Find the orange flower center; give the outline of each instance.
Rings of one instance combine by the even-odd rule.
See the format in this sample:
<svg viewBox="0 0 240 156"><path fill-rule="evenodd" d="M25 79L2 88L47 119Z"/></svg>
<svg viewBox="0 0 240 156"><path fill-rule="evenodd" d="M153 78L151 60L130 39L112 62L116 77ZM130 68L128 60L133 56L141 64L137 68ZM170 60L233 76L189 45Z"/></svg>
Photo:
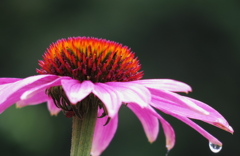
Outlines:
<svg viewBox="0 0 240 156"><path fill-rule="evenodd" d="M121 44L103 39L100 39L88 37L74 37L66 39L61 39L56 42L51 44L50 46L45 52L43 56L43 60L38 61L41 68L36 70L40 74L53 74L61 76L69 76L80 81L89 80L93 82L106 82L115 81L122 82L136 80L141 79L143 75L143 71L139 71L141 67L138 60L128 47Z"/></svg>

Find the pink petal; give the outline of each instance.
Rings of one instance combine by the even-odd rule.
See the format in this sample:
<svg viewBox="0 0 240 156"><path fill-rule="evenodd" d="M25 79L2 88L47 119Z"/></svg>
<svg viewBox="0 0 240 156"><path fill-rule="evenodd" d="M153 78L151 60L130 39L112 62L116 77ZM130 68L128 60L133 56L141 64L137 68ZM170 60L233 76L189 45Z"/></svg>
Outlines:
<svg viewBox="0 0 240 156"><path fill-rule="evenodd" d="M70 79L67 77L60 77L56 79L55 80L45 84L41 85L38 86L24 92L20 98L22 99L16 103L17 107L23 107L27 105L33 105L42 103L47 101L48 110L50 111L51 115L57 115L61 110L60 108L56 107L52 100L46 93L46 89L51 88L49 87L57 86L61 85L61 80L66 79Z"/></svg>
<svg viewBox="0 0 240 156"><path fill-rule="evenodd" d="M0 113L1 113L9 107L15 103L20 100L21 95L26 91L38 86L55 80L59 76L51 75L39 75L35 76L32 76L12 83L6 84L0 86Z"/></svg>
<svg viewBox="0 0 240 156"><path fill-rule="evenodd" d="M234 131L231 126L230 126L225 118L218 112L214 109L208 105L202 102L195 99L190 98L188 97L184 97L192 101L200 107L204 109L209 112L211 113L206 117L211 116L213 118L214 116L214 119L210 120L211 121L203 120L217 127L227 131L231 133L235 132ZM201 118L200 120L202 120Z"/></svg>
<svg viewBox="0 0 240 156"><path fill-rule="evenodd" d="M35 95L33 95L30 97L23 100L21 100L16 103L17 107L21 108L22 107L29 105L33 105L42 103L48 101L49 99L48 95L46 95L44 91L38 91L40 92L35 92Z"/></svg>
<svg viewBox="0 0 240 156"><path fill-rule="evenodd" d="M175 134L174 130L170 124L162 117L156 112L153 108L149 107L150 111L151 109L150 113L157 117L160 121L163 128L166 139L166 147L168 150L169 151L174 147L175 143Z"/></svg>
<svg viewBox="0 0 240 156"><path fill-rule="evenodd" d="M107 120L107 116L103 118L98 118L96 123L93 140L91 152L91 156L99 156L107 147L110 143L114 136L117 129L118 123L118 115L115 115L109 122L108 124L104 126ZM102 112L100 110L99 112L99 116L101 116Z"/></svg>
<svg viewBox="0 0 240 156"><path fill-rule="evenodd" d="M17 81L22 79L20 78L0 78L0 85L10 83L16 82Z"/></svg>
<svg viewBox="0 0 240 156"><path fill-rule="evenodd" d="M94 84L90 81L85 81L81 82L77 80L71 79L67 80L62 80L62 85L65 92L68 98L72 104L76 104L78 102L82 100L91 93L94 87Z"/></svg>
<svg viewBox="0 0 240 156"><path fill-rule="evenodd" d="M152 94L157 96L159 97L166 98L164 99L174 102L172 103L177 103L183 105L183 106L187 106L188 108L193 110L194 111L201 113L205 115L209 115L209 112L208 112L202 108L197 105L193 102L185 98L182 98L182 96L172 92L162 90L150 89L149 89Z"/></svg>
<svg viewBox="0 0 240 156"><path fill-rule="evenodd" d="M185 117L182 117L177 115L173 115L174 117L180 120L188 125L197 131L203 136L209 140L209 142L210 142L217 145L222 146L222 143L216 138L206 131L201 127L195 123L191 120Z"/></svg>
<svg viewBox="0 0 240 156"><path fill-rule="evenodd" d="M61 84L61 80L65 79L69 79L69 77L58 77L58 78L48 83L45 83L40 85L28 90L22 94L21 99L22 100L26 100L30 98L32 99L37 98L39 97L36 97L40 94L38 93L45 94L46 90L51 87L56 86L60 86Z"/></svg>
<svg viewBox="0 0 240 156"><path fill-rule="evenodd" d="M174 117L182 121L187 124L191 127L197 131L211 142L211 143L216 144L221 146L222 144L222 143L206 131L198 125L186 117L184 116L180 116L179 114L175 114L174 115L173 110L170 106L168 109L161 109L161 111Z"/></svg>
<svg viewBox="0 0 240 156"><path fill-rule="evenodd" d="M60 108L56 107L56 106L51 98L50 98L45 94L43 93L45 92L41 92L37 95L39 96L29 98L29 99L18 101L16 104L17 107L20 108L25 106L30 105L40 104L44 102L47 102L47 106L49 111L51 115L57 115L61 110ZM41 94L43 95L40 95Z"/></svg>
<svg viewBox="0 0 240 156"><path fill-rule="evenodd" d="M165 119L160 116L159 119L161 121L163 128L166 139L166 147L168 150L169 151L173 148L175 144L175 139L176 141L175 137L175 133L172 127Z"/></svg>
<svg viewBox="0 0 240 156"><path fill-rule="evenodd" d="M51 115L56 115L62 110L60 108L56 107L56 106L53 101L52 99L49 99L47 103L47 106L49 111Z"/></svg>
<svg viewBox="0 0 240 156"><path fill-rule="evenodd" d="M152 101L151 104L154 107L162 111L168 111L170 115L174 114L185 117L196 119L203 121L216 126L227 131L232 133L233 131L232 129L222 115L212 108L202 102L189 98L182 96L182 98L186 98L192 101L196 104L210 113L209 115L203 115L203 114L192 110L187 107L185 107L182 105L175 103L164 98L155 96L153 95Z"/></svg>
<svg viewBox="0 0 240 156"><path fill-rule="evenodd" d="M122 100L122 101L126 103L130 103L130 102L139 104L142 107L147 107L151 99L151 95L148 89L138 84L129 82L109 82L105 84L112 86L120 95Z"/></svg>
<svg viewBox="0 0 240 156"><path fill-rule="evenodd" d="M117 114L119 109L121 105L121 102L118 94L113 87L107 85L102 83L97 83L94 85L93 94L95 95L101 100L106 107L108 112L108 116L112 118L113 117Z"/></svg>
<svg viewBox="0 0 240 156"><path fill-rule="evenodd" d="M185 83L178 81L170 79L142 79L144 80L139 80L135 81L135 82L145 86L145 87L154 89L158 89L170 91L175 92L183 92L188 93L186 92L192 91L191 87Z"/></svg>
<svg viewBox="0 0 240 156"><path fill-rule="evenodd" d="M155 141L157 137L159 130L159 125L157 117L153 115L150 113L149 112L153 111L151 110L146 108L142 108L138 105L137 104L129 103L127 106L131 109L138 118L140 121L144 129L144 130L149 142L151 142L151 143Z"/></svg>
<svg viewBox="0 0 240 156"><path fill-rule="evenodd" d="M175 137L175 133L171 125L163 118L159 115L159 117L158 117L162 125L166 139L166 147L168 150L169 151L173 148L175 144L175 139L176 141Z"/></svg>

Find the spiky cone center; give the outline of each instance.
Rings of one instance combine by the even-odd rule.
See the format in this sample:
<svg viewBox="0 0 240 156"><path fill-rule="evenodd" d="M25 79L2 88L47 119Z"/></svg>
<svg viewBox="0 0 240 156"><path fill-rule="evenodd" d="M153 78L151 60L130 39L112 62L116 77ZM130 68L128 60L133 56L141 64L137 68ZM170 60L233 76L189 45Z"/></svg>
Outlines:
<svg viewBox="0 0 240 156"><path fill-rule="evenodd" d="M71 38L58 40L57 42L51 44L43 56L43 60L38 61L41 68L36 70L40 74L53 74L61 76L69 76L79 81L90 80L93 82L113 82L111 81L123 82L141 79L144 73L139 71L141 67L138 60L133 53L128 47L121 44L103 39L92 38L88 37L73 37Z"/></svg>
<svg viewBox="0 0 240 156"><path fill-rule="evenodd" d="M71 37L73 38L61 39L51 44L49 48L45 52L43 56L43 60L40 60L39 63L40 69L36 69L39 74L52 74L62 76L68 76L81 82L85 80L89 80L93 82L123 82L137 80L142 78L143 74L140 70L141 66L138 59L134 54L128 47L118 43L104 39L100 39L88 37ZM82 109L83 102L77 104L73 106L69 101L61 86L56 86L58 87L53 87L47 90L48 95L52 97L56 105L66 111L67 115L71 114L71 111L78 112L77 110ZM98 100L92 100L96 98L96 97L92 95L87 97L88 101L98 101L97 103L101 103ZM104 108L105 107L101 104L99 106ZM79 116L82 116L80 112Z"/></svg>

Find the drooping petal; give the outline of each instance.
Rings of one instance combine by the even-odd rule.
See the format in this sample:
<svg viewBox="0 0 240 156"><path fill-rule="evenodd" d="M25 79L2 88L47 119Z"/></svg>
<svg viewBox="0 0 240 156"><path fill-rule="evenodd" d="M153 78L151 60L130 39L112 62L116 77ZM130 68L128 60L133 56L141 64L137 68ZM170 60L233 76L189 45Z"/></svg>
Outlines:
<svg viewBox="0 0 240 156"><path fill-rule="evenodd" d="M151 110L147 108L142 108L138 105L133 103L130 103L126 106L131 109L138 118L140 121L144 129L144 130L149 142L151 142L151 143L155 141L158 135L159 129L159 127L158 118L150 113Z"/></svg>
<svg viewBox="0 0 240 156"><path fill-rule="evenodd" d="M209 133L201 127L191 120L185 117L182 117L177 115L173 115L174 117L180 120L188 125L194 129L207 139L210 141L208 142L210 142L217 145L222 146L222 143L216 138Z"/></svg>
<svg viewBox="0 0 240 156"><path fill-rule="evenodd" d="M202 128L191 120L189 119L185 116L181 116L178 114L176 114L172 113L172 109L171 107L168 109L161 109L161 111L174 117L182 121L187 124L191 127L197 131L211 142L214 144L220 145L221 147L222 143L219 140L214 137Z"/></svg>
<svg viewBox="0 0 240 156"><path fill-rule="evenodd" d="M47 102L48 110L49 110L51 115L57 115L60 111L62 109L57 108L53 102L53 101L46 93L46 89L51 88L49 87L57 86L61 85L61 80L64 79L68 79L68 77L60 77L48 83L40 85L24 92L20 98L21 100L16 103L17 107L23 107L28 105L32 105L39 104L45 102Z"/></svg>
<svg viewBox="0 0 240 156"><path fill-rule="evenodd" d="M51 98L50 97L47 103L47 106L49 111L51 115L56 115L62 110L60 108L56 107L56 106Z"/></svg>
<svg viewBox="0 0 240 156"><path fill-rule="evenodd" d="M151 110L150 113L155 116L160 120L161 124L162 125L166 140L166 147L168 150L169 151L174 147L176 139L175 138L175 134L174 130L170 124L161 116L151 107L148 108Z"/></svg>
<svg viewBox="0 0 240 156"><path fill-rule="evenodd" d="M227 131L231 133L235 132L234 131L233 128L229 125L226 119L217 111L208 105L202 102L195 99L193 99L188 97L184 97L192 101L200 107L208 111L209 112L210 112L209 116L213 117L216 119L211 121L205 121L208 122L210 124L211 124L217 127ZM202 120L201 118L200 120Z"/></svg>
<svg viewBox="0 0 240 156"><path fill-rule="evenodd" d="M72 104L76 104L78 102L82 100L91 93L94 87L94 84L90 81L84 81L80 83L78 80L70 79L69 80L65 79L66 80L62 80L62 85L65 92L68 98Z"/></svg>
<svg viewBox="0 0 240 156"><path fill-rule="evenodd" d="M48 95L46 95L44 91L40 91L38 92L34 92L36 93L32 96L29 96L29 98L26 98L17 102L16 105L19 109L20 108L28 105L34 105L42 103L48 101L49 99Z"/></svg>
<svg viewBox="0 0 240 156"><path fill-rule="evenodd" d="M169 100L175 103L177 103L188 107L188 108L193 110L194 111L201 113L205 115L209 115L209 112L200 107L193 102L185 98L182 98L181 95L179 95L175 93L167 91L162 90L150 89L149 89L152 94L157 96L159 97L166 98L164 99Z"/></svg>
<svg viewBox="0 0 240 156"><path fill-rule="evenodd" d="M97 96L103 103L106 107L108 112L108 116L111 118L115 116L117 114L120 107L122 103L122 101L120 100L118 92L115 91L115 88L112 88L111 86L101 83L95 83L94 85L93 94Z"/></svg>
<svg viewBox="0 0 240 156"><path fill-rule="evenodd" d="M107 116L102 118L98 118L96 122L96 126L95 127L93 141L92 143L91 156L99 156L107 147L113 138L117 129L118 123L118 115L115 115L109 122L106 126L105 124L107 120ZM99 116L101 116L102 112L99 111Z"/></svg>
<svg viewBox="0 0 240 156"><path fill-rule="evenodd" d="M28 90L29 90L40 85L53 81L59 77L55 75L36 75L38 76L33 76L11 83L2 85L5 87L0 87L0 113L1 113L9 107L20 100L21 95Z"/></svg>
<svg viewBox="0 0 240 156"><path fill-rule="evenodd" d="M178 81L170 79L142 79L144 80L139 80L135 81L135 82L143 85L148 88L157 89L165 90L175 92L182 92L189 93L187 92L192 91L191 87L185 83Z"/></svg>
<svg viewBox="0 0 240 156"><path fill-rule="evenodd" d="M26 78L19 81L13 82L14 83L5 84L3 88L1 88L0 93L1 96L0 103L4 102L7 99L14 94L15 97L17 93L15 92L20 92L21 94L25 92L26 91L39 86L40 85L50 82L58 78L58 76L52 75L37 75L35 76L31 76Z"/></svg>
<svg viewBox="0 0 240 156"><path fill-rule="evenodd" d="M45 94L47 89L54 86L60 86L61 84L61 80L64 79L68 79L68 77L58 77L58 78L52 81L51 81L48 83L39 84L39 85L35 87L24 92L21 96L21 100L25 100L25 101L29 99L40 98L36 96L39 96L39 94Z"/></svg>
<svg viewBox="0 0 240 156"><path fill-rule="evenodd" d="M0 78L0 85L10 83L16 82L17 81L22 79L20 78Z"/></svg>
<svg viewBox="0 0 240 156"><path fill-rule="evenodd" d="M193 110L183 106L183 105L178 104L164 98L153 95L152 101L151 104L154 107L162 111L169 111L170 116L171 115L174 114L185 117L196 119L203 121L216 126L227 131L231 133L233 132L233 129L231 127L221 114L211 107L207 105L202 102L186 97L182 96L182 98L186 98L190 100L196 104L210 113L209 115L205 115L201 113L194 111Z"/></svg>
<svg viewBox="0 0 240 156"><path fill-rule="evenodd" d="M174 147L176 139L175 137L175 133L171 125L163 118L159 115L159 117L158 117L162 125L164 132L164 134L166 138L166 147L168 150L169 151Z"/></svg>
<svg viewBox="0 0 240 156"><path fill-rule="evenodd" d="M122 101L126 103L130 103L130 102L139 104L142 107L147 107L151 99L151 95L148 89L143 86L140 85L135 83L125 82L108 82L105 84L112 86L121 96Z"/></svg>

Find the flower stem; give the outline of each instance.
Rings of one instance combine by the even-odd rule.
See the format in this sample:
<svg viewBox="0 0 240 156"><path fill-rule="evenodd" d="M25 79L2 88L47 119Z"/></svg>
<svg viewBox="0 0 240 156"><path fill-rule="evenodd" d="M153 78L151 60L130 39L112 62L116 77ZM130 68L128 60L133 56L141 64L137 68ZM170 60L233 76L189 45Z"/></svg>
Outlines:
<svg viewBox="0 0 240 156"><path fill-rule="evenodd" d="M72 131L72 136L71 147L70 156L90 156L94 131L96 121L97 117L97 112L98 108L97 106L93 106L84 114L82 118L79 118L77 115L73 116Z"/></svg>

